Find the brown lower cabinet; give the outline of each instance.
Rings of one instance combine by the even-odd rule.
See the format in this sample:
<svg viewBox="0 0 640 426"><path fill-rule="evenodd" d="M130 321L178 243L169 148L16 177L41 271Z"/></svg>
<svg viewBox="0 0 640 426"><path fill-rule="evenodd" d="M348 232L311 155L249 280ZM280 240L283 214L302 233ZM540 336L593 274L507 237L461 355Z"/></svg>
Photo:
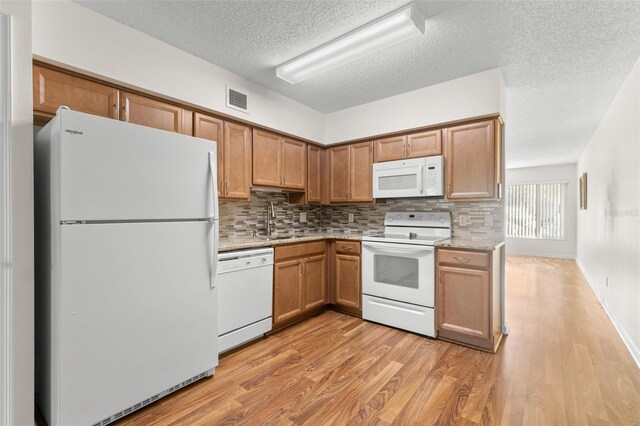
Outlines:
<svg viewBox="0 0 640 426"><path fill-rule="evenodd" d="M273 328L276 329L312 314L326 305L327 301L326 260L326 245L325 240L275 247L274 252L275 261L274 270Z"/></svg>
<svg viewBox="0 0 640 426"><path fill-rule="evenodd" d="M437 249L436 254L437 263L436 282L436 324L439 338L492 352L496 351L502 337L502 318L501 314L502 296L502 279L501 260L503 247L490 251L479 251L448 249Z"/></svg>
<svg viewBox="0 0 640 426"><path fill-rule="evenodd" d="M273 311L273 331L282 328L323 310L329 304L337 310L352 315L361 316L361 301L360 242L348 240L324 240L318 241L280 246L275 247Z"/></svg>
<svg viewBox="0 0 640 426"><path fill-rule="evenodd" d="M334 273L334 280L333 284L334 296L333 301L336 308L341 311L360 316L362 312L361 269L360 242L356 241L342 240L335 240L335 254L333 267Z"/></svg>

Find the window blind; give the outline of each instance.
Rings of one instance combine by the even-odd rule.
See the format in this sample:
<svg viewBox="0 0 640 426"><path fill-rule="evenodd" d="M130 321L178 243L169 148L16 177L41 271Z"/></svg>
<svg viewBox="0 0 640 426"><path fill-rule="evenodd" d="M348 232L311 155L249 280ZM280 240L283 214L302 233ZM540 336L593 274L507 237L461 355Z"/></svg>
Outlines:
<svg viewBox="0 0 640 426"><path fill-rule="evenodd" d="M566 183L562 182L549 183L507 185L506 192L507 237L516 238L549 239L555 239L559 240L565 238L565 201Z"/></svg>

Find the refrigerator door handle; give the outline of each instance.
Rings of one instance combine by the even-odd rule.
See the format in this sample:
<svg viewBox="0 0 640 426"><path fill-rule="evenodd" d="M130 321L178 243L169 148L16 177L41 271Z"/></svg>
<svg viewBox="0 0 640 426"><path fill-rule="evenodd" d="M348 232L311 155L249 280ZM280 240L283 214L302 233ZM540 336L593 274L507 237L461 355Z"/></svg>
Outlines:
<svg viewBox="0 0 640 426"><path fill-rule="evenodd" d="M219 222L218 211L218 194L216 182L217 174L217 151L209 151L209 169L211 184L213 210L213 215L209 218L209 222L212 226L213 233L212 250L210 262L211 262L210 273L210 288L215 289L218 259Z"/></svg>
<svg viewBox="0 0 640 426"><path fill-rule="evenodd" d="M212 202L213 206L211 219L215 220L218 219L218 193L216 184L217 172L217 155L216 151L209 151L209 169L211 185L212 195Z"/></svg>
<svg viewBox="0 0 640 426"><path fill-rule="evenodd" d="M210 277L210 288L216 288L216 280L218 260L218 250L219 228L219 220L212 220L213 234L213 238L211 258Z"/></svg>

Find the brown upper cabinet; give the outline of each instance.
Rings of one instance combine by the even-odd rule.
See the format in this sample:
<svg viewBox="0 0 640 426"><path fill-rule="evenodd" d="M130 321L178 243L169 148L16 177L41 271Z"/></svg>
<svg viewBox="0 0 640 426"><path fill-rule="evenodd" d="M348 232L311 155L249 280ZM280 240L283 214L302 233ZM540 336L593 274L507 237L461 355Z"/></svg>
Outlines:
<svg viewBox="0 0 640 426"><path fill-rule="evenodd" d="M434 130L381 139L374 142L374 162L381 162L429 156L438 155L442 153L441 130Z"/></svg>
<svg viewBox="0 0 640 426"><path fill-rule="evenodd" d="M246 200L250 198L251 175L251 131L249 127L219 119L205 114L195 113L194 118L194 136L215 141L217 142L218 182L218 190L220 198Z"/></svg>
<svg viewBox="0 0 640 426"><path fill-rule="evenodd" d="M444 153L446 168L446 198L453 200L496 199L501 197L500 191L502 182L502 157L501 124L499 119L485 121L452 127L445 129Z"/></svg>
<svg viewBox="0 0 640 426"><path fill-rule="evenodd" d="M309 203L321 203L323 200L323 195L322 191L323 185L323 170L325 150L316 146L310 145L307 148L307 178L306 201Z"/></svg>
<svg viewBox="0 0 640 426"><path fill-rule="evenodd" d="M283 137L277 134L261 130L253 129L253 185L281 188L295 190L304 190L306 185L306 169L307 155L305 142Z"/></svg>
<svg viewBox="0 0 640 426"><path fill-rule="evenodd" d="M373 142L363 142L331 148L328 151L329 159L328 163L329 173L329 201L333 203L346 202L372 202L372 178Z"/></svg>
<svg viewBox="0 0 640 426"><path fill-rule="evenodd" d="M251 175L252 153L252 135L250 127L235 123L229 122L225 122L224 129L224 150L223 154L224 162L224 166L225 188L223 197L229 199L235 199L250 200Z"/></svg>
<svg viewBox="0 0 640 426"><path fill-rule="evenodd" d="M109 118L118 119L119 90L109 86L37 65L33 65L33 95L34 115L44 118L45 121L54 116L60 106L67 106L72 110Z"/></svg>
<svg viewBox="0 0 640 426"><path fill-rule="evenodd" d="M120 92L120 107L121 109L120 120L153 128L192 135L192 112L175 105L140 95L126 92Z"/></svg>

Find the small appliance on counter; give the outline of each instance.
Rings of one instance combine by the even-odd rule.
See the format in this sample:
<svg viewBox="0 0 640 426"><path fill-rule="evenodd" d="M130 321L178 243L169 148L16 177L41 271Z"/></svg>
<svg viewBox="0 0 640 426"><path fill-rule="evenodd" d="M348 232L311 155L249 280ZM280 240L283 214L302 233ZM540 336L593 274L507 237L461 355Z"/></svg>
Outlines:
<svg viewBox="0 0 640 426"><path fill-rule="evenodd" d="M219 337L218 352L222 353L262 336L272 328L273 278L274 251L272 247L237 251L223 252L218 255L218 333Z"/></svg>
<svg viewBox="0 0 640 426"><path fill-rule="evenodd" d="M444 197L444 164L443 155L384 162L373 164L373 198L431 197Z"/></svg>
<svg viewBox="0 0 640 426"><path fill-rule="evenodd" d="M449 212L390 212L385 215L385 226L383 234L362 237L362 257L363 319L372 321L436 338L435 321L435 242L451 237L451 217Z"/></svg>

